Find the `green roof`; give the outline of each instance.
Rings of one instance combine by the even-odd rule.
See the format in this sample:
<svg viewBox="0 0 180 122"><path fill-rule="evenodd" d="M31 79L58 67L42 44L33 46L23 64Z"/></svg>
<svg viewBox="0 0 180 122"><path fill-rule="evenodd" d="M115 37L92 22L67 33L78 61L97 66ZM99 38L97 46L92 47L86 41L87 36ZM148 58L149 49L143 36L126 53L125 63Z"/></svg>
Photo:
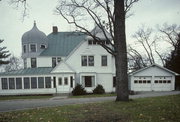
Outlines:
<svg viewBox="0 0 180 122"><path fill-rule="evenodd" d="M18 70L9 72L4 72L0 73L0 76L6 76L21 75L41 75L50 74L50 72L51 72L53 68L51 67L40 67L38 68L30 68Z"/></svg>
<svg viewBox="0 0 180 122"><path fill-rule="evenodd" d="M48 38L48 48L43 51L40 55L41 56L68 56L71 51L81 42L85 39L86 35L80 32L60 32L56 33L52 33L47 36Z"/></svg>

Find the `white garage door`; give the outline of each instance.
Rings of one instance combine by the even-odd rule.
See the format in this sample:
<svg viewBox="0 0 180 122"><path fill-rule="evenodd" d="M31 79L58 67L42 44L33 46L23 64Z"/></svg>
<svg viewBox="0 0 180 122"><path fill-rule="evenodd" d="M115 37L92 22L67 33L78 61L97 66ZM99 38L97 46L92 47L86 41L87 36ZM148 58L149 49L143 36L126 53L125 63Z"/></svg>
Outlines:
<svg viewBox="0 0 180 122"><path fill-rule="evenodd" d="M133 85L134 89L133 87L134 91L152 91L151 87L152 77L150 76L145 76L147 77L142 76L144 77L136 76L135 75Z"/></svg>
<svg viewBox="0 0 180 122"><path fill-rule="evenodd" d="M171 91L172 77L170 76L163 77L161 76L155 76L154 79L154 81L152 85L152 90L155 91Z"/></svg>

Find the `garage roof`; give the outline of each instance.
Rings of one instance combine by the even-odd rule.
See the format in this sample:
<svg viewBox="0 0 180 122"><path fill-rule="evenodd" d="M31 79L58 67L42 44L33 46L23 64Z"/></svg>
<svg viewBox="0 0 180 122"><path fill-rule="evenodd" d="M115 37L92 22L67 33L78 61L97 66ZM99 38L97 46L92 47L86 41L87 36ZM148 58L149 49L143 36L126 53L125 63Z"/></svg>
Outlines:
<svg viewBox="0 0 180 122"><path fill-rule="evenodd" d="M170 70L166 68L156 64L153 64L147 67L145 67L136 71L129 73L129 75L133 75L137 73L145 70L151 67L155 67L154 66L158 67L162 69L175 75L179 75L179 74Z"/></svg>

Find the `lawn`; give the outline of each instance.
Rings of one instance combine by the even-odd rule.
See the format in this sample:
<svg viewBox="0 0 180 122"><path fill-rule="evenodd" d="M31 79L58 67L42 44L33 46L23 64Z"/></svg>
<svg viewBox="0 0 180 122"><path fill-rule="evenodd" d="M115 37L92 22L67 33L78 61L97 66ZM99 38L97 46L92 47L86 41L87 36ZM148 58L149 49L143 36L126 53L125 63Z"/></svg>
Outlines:
<svg viewBox="0 0 180 122"><path fill-rule="evenodd" d="M45 99L53 97L52 95L41 95L43 96L39 95L36 95L32 96L29 95L25 96L0 96L0 101L5 100L9 100L22 99Z"/></svg>
<svg viewBox="0 0 180 122"><path fill-rule="evenodd" d="M180 95L176 95L172 96L157 97L151 98L143 98L135 99L129 102L113 102L115 101L107 102L96 103L86 104L80 104L63 106L59 107L41 108L34 109L21 111L2 113L0 113L0 121L3 122L9 121L16 122L64 122L68 121L79 122L85 122L83 121L90 122L88 121L94 122L92 121L103 122L149 122L180 122Z"/></svg>

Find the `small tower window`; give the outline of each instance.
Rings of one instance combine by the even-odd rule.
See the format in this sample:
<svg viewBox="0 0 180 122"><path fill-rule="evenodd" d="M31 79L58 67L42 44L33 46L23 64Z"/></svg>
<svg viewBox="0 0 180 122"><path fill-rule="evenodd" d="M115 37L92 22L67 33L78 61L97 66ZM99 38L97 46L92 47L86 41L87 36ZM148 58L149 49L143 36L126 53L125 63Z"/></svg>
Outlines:
<svg viewBox="0 0 180 122"><path fill-rule="evenodd" d="M23 53L27 53L26 52L27 48L26 50L26 45L23 45Z"/></svg>
<svg viewBox="0 0 180 122"><path fill-rule="evenodd" d="M40 45L41 50L42 49L45 49L46 47L46 45L42 45L44 44Z"/></svg>
<svg viewBox="0 0 180 122"><path fill-rule="evenodd" d="M30 52L36 52L36 44L30 44Z"/></svg>

